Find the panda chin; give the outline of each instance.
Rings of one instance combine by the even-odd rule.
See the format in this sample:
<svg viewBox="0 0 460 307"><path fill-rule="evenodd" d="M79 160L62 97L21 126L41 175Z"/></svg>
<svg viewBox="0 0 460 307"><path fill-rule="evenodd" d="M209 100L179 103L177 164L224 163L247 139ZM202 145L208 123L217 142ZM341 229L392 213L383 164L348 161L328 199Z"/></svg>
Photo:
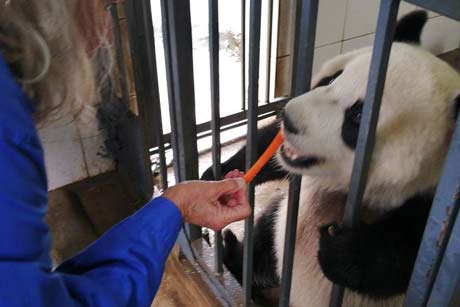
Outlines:
<svg viewBox="0 0 460 307"><path fill-rule="evenodd" d="M280 155L284 163L286 163L289 167L298 168L304 168L302 169L310 168L319 164L323 161L319 158L314 156L297 156L290 148L283 145L280 150Z"/></svg>

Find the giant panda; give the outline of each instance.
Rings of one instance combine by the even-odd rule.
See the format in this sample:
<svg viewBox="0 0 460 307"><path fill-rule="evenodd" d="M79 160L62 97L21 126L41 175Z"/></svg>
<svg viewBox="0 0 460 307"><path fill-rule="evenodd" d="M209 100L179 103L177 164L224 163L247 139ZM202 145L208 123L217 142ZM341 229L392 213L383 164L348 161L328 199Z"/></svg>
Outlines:
<svg viewBox="0 0 460 307"><path fill-rule="evenodd" d="M460 75L444 62L417 46L422 28L426 21L426 13L418 11L405 17L399 22L391 52L376 135L376 142L362 207L361 221L356 228L351 229L341 226L353 162L372 53L372 48L364 48L338 56L325 63L313 80L311 91L288 101L280 124L286 140L277 154L277 163L267 167L258 179L258 183L292 174L301 175L302 179L291 293L291 307L315 307L328 306L333 282L346 287L343 306L401 306L403 301L436 187L439 180L454 124L460 95ZM254 294L279 287L282 263L287 212L287 198L274 196L274 200L256 221L254 232ZM224 233L224 261L228 269L241 281L243 245L230 230ZM274 124L259 131L259 154L263 151L278 129L278 125ZM224 171L244 168L244 148L222 165ZM209 171L203 177L210 176Z"/></svg>

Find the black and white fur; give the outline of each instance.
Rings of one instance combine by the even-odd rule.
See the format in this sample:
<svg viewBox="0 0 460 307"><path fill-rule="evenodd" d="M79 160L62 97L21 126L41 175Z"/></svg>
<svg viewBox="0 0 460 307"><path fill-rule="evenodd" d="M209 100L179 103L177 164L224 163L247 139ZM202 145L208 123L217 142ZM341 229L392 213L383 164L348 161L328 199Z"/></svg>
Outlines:
<svg viewBox="0 0 460 307"><path fill-rule="evenodd" d="M419 41L420 33L426 21L426 12L416 12L405 17L399 23L395 37L399 42L393 44L377 130L376 143L363 203L360 225L353 230L340 226L349 184L371 57L372 48L365 48L339 56L326 63L313 81L311 91L293 99L286 105L282 122L285 141L276 158L284 171L276 170L273 165L267 167L260 182L272 179L269 174L275 169L274 178L278 178L287 173L302 175L302 182L291 295L291 306L328 306L333 281L346 287L344 306L400 306L406 290L449 142L455 115L455 104L460 94L460 76L444 62L415 45ZM257 221L255 228L254 292L259 293L264 290L278 287L282 263L287 211L287 198L272 202ZM225 265L241 281L242 259L242 245L229 230L225 235ZM223 172L244 168L244 149L223 165ZM276 124L261 131L258 151L262 152L278 129ZM203 176L206 180L211 178L208 170Z"/></svg>

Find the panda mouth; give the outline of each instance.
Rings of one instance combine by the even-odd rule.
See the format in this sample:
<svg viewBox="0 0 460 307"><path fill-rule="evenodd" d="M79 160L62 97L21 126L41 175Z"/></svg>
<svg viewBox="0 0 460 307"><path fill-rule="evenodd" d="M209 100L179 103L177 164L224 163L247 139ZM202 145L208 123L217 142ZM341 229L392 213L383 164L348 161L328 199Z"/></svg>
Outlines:
<svg viewBox="0 0 460 307"><path fill-rule="evenodd" d="M288 165L292 167L303 168L309 168L316 165L324 161L322 159L312 155L299 155L295 149L285 143L281 147L280 153L282 158Z"/></svg>

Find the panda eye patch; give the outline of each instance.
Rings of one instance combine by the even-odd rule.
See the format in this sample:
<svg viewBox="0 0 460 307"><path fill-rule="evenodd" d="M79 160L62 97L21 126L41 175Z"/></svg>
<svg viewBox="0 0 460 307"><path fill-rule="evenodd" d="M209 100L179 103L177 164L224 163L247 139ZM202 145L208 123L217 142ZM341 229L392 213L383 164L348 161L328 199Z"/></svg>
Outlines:
<svg viewBox="0 0 460 307"><path fill-rule="evenodd" d="M362 100L358 100L358 101L345 111L345 121L349 121L352 124L357 125L359 126L361 119L363 104Z"/></svg>
<svg viewBox="0 0 460 307"><path fill-rule="evenodd" d="M342 138L345 144L352 149L355 149L358 135L362 112L363 104L363 100L359 100L352 105L352 106L345 110L344 119L342 126Z"/></svg>
<svg viewBox="0 0 460 307"><path fill-rule="evenodd" d="M322 78L314 87L315 88L325 86L327 86L333 83L335 79L339 77L342 74L343 70L340 70L333 74L333 75Z"/></svg>

